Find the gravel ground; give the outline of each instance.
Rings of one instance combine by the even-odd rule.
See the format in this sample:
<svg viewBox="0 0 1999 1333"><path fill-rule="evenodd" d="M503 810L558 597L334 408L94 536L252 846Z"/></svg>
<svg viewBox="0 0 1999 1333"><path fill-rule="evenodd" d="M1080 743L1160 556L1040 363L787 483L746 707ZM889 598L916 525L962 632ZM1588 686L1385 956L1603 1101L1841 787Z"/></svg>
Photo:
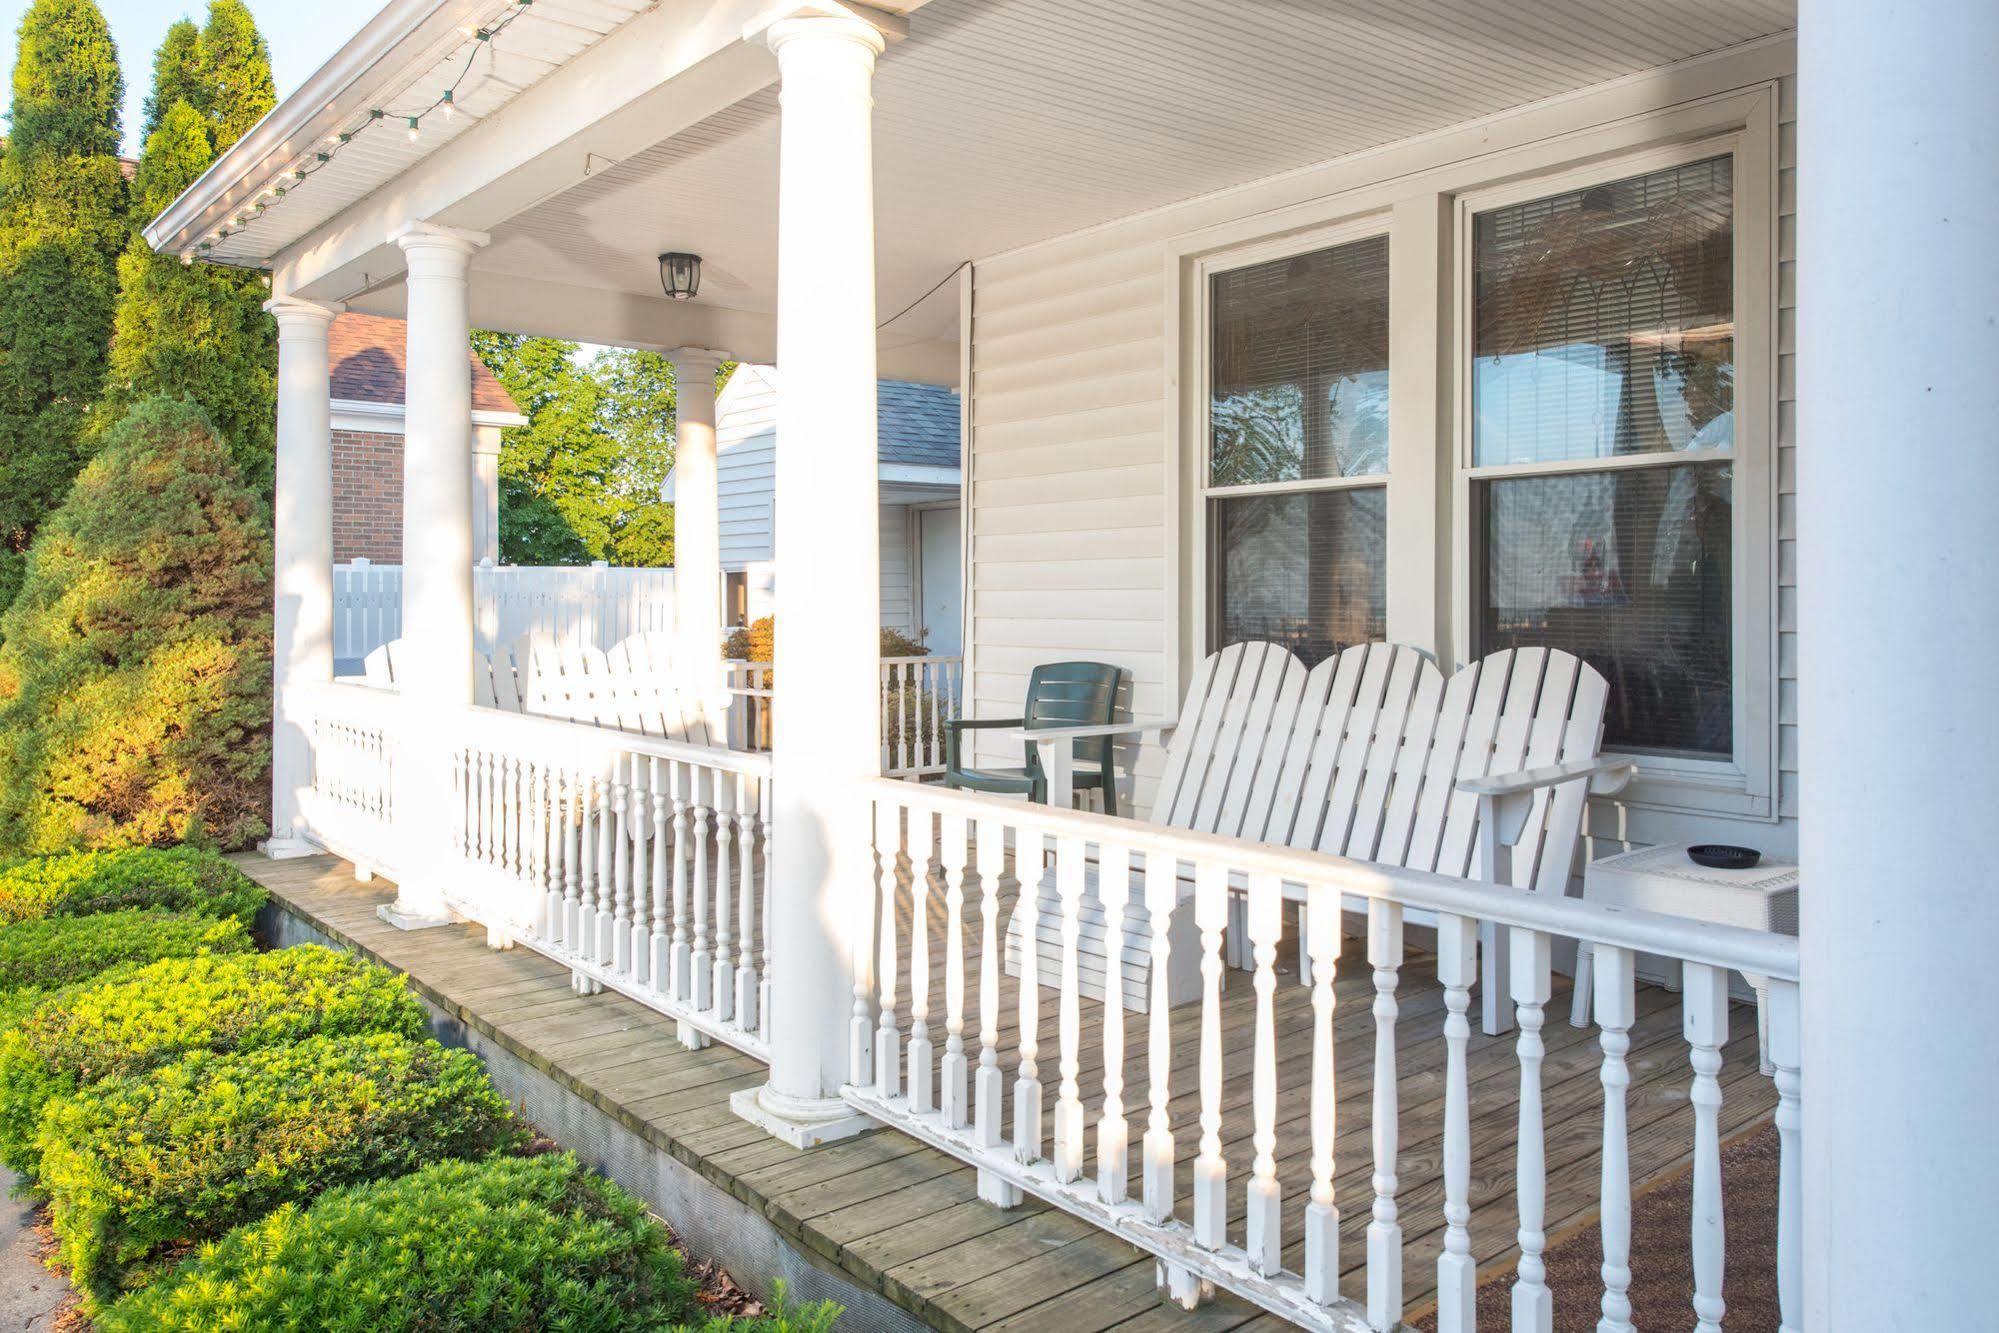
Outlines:
<svg viewBox="0 0 1999 1333"><path fill-rule="evenodd" d="M27 1333L43 1333L54 1328L71 1291L67 1281L45 1269L40 1259L41 1240L37 1232L35 1211L29 1200L13 1195L18 1178L0 1166L0 1243L0 1330L23 1330Z"/></svg>

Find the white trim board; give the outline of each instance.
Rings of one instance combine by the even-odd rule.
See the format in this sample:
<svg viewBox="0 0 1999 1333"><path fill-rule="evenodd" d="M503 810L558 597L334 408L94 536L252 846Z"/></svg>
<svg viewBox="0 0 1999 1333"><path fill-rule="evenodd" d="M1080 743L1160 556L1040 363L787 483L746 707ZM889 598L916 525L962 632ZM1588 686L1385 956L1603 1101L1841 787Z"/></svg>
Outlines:
<svg viewBox="0 0 1999 1333"><path fill-rule="evenodd" d="M364 433L403 434L405 427L405 406L401 404L336 398L331 401L331 430ZM528 418L520 413L478 409L471 413L471 424L476 427L510 428L528 425Z"/></svg>

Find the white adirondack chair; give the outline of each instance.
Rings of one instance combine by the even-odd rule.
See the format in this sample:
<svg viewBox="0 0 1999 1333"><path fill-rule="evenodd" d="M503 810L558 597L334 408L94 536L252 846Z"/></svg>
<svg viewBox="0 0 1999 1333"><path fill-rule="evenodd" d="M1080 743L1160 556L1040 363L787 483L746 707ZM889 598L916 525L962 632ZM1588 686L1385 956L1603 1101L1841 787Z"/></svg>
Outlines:
<svg viewBox="0 0 1999 1333"><path fill-rule="evenodd" d="M1147 819L1156 823L1549 892L1566 892L1587 794L1619 790L1634 772L1631 763L1598 757L1606 686L1600 674L1568 653L1541 649L1504 650L1463 668L1448 679L1417 649L1387 644L1356 645L1308 670L1284 648L1251 642L1222 649L1197 669L1179 720L1077 730L1170 733L1166 764ZM1123 926L1127 1007L1143 1008L1149 921L1136 894ZM1485 942L1484 1016L1488 1032L1510 1026L1502 949ZM1075 731L1035 732L1045 763L1060 764ZM1060 958L1060 913L1043 905L1039 950ZM1176 966L1167 986L1174 1004L1197 997L1199 977ZM1085 927L1096 973L1104 971L1101 909ZM1169 959L1199 954L1180 945L1189 886L1184 886ZM1009 970L1018 973L1019 912L1009 924Z"/></svg>
<svg viewBox="0 0 1999 1333"><path fill-rule="evenodd" d="M721 745L722 726L711 728L698 701L681 688L673 669L670 636L650 631L619 642L607 653L586 645L536 641L529 650L525 711L702 745Z"/></svg>
<svg viewBox="0 0 1999 1333"><path fill-rule="evenodd" d="M523 678L525 663L524 645L504 648L496 655L474 654L474 703L481 706L523 713ZM401 638L383 644L366 655L363 662L363 680L376 688L393 688L396 683L396 659L405 651Z"/></svg>

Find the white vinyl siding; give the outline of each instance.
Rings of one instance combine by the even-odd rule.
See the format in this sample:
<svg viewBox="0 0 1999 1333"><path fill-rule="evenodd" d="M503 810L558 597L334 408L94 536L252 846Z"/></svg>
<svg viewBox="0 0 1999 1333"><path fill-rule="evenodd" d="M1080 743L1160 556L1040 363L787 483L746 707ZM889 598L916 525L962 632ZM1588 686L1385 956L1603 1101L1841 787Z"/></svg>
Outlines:
<svg viewBox="0 0 1999 1333"><path fill-rule="evenodd" d="M1729 54L1702 69L1704 82L1660 76L1650 89L1627 86L1524 111L1513 123L1488 122L1452 141L1444 135L1280 178L985 260L975 265L971 322L968 520L971 525L968 623L972 716L1014 716L1034 665L1064 658L1100 659L1128 669L1133 715L1171 714L1191 655L1201 559L1183 534L1186 478L1176 474L1181 409L1168 370L1178 365L1181 318L1172 280L1174 256L1272 237L1389 207L1412 193L1404 183L1423 171L1451 181L1448 192L1475 188L1479 158L1504 151L1543 154L1552 166L1564 160L1552 141L1600 126L1622 152L1685 132L1681 123L1712 114L1691 99L1753 88L1780 75L1778 393L1772 480L1776 489L1771 641L1739 644L1744 652L1775 653L1777 823L1666 805L1598 803L1591 820L1598 837L1648 842L1691 837L1753 842L1775 856L1795 849L1796 769L1794 300L1795 116L1791 50L1782 46ZM1144 809L1162 756L1156 745L1139 756L1135 797ZM1439 597L1451 598L1446 583L1455 553L1439 564ZM1768 540L1769 518L1745 513L1741 519ZM1642 124L1648 95L1658 129ZM1624 844L1601 842L1591 852L1599 856ZM1397 538L1391 525L1391 589Z"/></svg>

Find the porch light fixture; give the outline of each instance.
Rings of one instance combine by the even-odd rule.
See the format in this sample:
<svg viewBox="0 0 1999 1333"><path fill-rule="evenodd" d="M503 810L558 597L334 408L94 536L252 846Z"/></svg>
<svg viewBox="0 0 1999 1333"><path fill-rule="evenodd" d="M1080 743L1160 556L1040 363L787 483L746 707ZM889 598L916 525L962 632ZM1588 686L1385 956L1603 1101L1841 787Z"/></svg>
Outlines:
<svg viewBox="0 0 1999 1333"><path fill-rule="evenodd" d="M673 300L686 300L695 296L699 290L701 261L698 255L681 252L667 252L658 256L661 284L666 295Z"/></svg>

